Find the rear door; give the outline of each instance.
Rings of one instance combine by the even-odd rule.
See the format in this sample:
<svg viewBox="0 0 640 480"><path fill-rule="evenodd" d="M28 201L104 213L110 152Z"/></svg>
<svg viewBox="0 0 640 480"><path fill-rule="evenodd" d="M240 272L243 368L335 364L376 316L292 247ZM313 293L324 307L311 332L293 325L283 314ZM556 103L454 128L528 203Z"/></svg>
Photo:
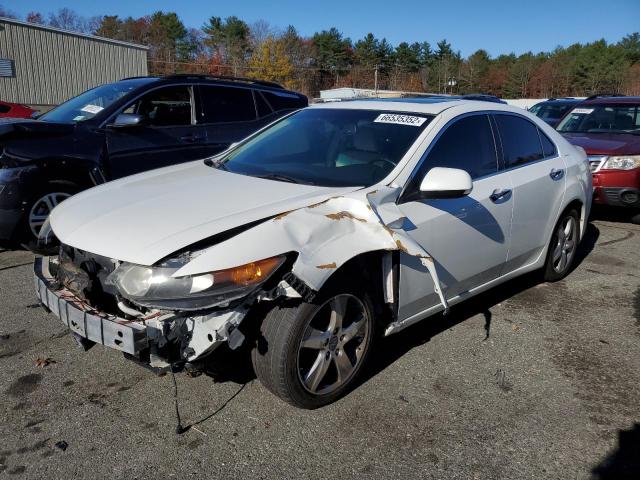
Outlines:
<svg viewBox="0 0 640 480"><path fill-rule="evenodd" d="M206 157L205 140L205 129L195 123L193 87L189 85L176 85L158 88L140 97L124 108L123 112L138 114L144 116L144 123L138 126L124 127L107 127L106 132L109 172L112 179L118 178L140 172Z"/></svg>
<svg viewBox="0 0 640 480"><path fill-rule="evenodd" d="M199 84L198 89L198 104L196 117L198 122L206 131L206 147L208 155L213 155L226 149L233 143L240 141L266 124L266 121L261 121L258 117L253 89L246 87L239 87Z"/></svg>
<svg viewBox="0 0 640 480"><path fill-rule="evenodd" d="M553 142L530 120L516 114L496 113L493 117L496 125L505 167L513 186L513 218L510 250L505 269L505 273L529 264L537 260L548 242L561 205L565 189L565 164Z"/></svg>
<svg viewBox="0 0 640 480"><path fill-rule="evenodd" d="M399 207L408 219L405 226L406 233L424 248L434 259L439 277L443 285L445 297L449 299L496 278L504 267L509 246L512 209L510 176L500 170L499 160L489 115L483 112L458 117L448 124L434 141L414 173L401 197ZM401 253L399 305L399 319L404 320L423 311L439 302L427 270L417 258ZM427 172L434 167L446 167L466 170L473 178L473 191L463 198L411 200L411 192L417 190ZM502 196L496 196L496 192L503 192Z"/></svg>

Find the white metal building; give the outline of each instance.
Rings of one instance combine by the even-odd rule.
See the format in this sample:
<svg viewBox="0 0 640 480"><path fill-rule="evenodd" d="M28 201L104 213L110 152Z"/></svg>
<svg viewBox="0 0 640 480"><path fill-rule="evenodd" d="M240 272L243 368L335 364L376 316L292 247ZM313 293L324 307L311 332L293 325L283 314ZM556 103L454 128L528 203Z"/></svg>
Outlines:
<svg viewBox="0 0 640 480"><path fill-rule="evenodd" d="M127 77L147 75L147 47L120 41L0 17L0 100L38 106L56 105L93 87Z"/></svg>

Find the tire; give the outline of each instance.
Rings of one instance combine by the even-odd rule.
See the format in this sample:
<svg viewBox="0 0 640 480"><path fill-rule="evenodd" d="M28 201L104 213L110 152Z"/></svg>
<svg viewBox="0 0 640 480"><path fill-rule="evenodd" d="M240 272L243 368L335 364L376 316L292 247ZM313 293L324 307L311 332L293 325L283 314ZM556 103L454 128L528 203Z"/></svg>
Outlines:
<svg viewBox="0 0 640 480"><path fill-rule="evenodd" d="M314 409L331 403L345 395L355 384L366 362L376 335L373 303L366 292L360 293L348 288L339 288L314 304L304 303L288 306L277 306L270 310L262 322L258 339L252 353L253 366L257 377L266 388L285 402L304 409ZM338 315L333 315L332 311L345 311L340 327L336 327ZM357 322L361 313L363 318Z"/></svg>
<svg viewBox="0 0 640 480"><path fill-rule="evenodd" d="M636 214L632 216L630 220L632 224L640 225L640 213L636 213Z"/></svg>
<svg viewBox="0 0 640 480"><path fill-rule="evenodd" d="M60 203L81 190L76 185L65 183L50 183L43 189L33 196L25 208L25 213L18 227L15 240L28 248L36 243L39 229L46 219L51 210Z"/></svg>
<svg viewBox="0 0 640 480"><path fill-rule="evenodd" d="M577 210L571 208L563 212L554 228L549 244L545 263L543 269L543 279L548 282L553 282L558 281L565 277L572 269L580 239L579 214Z"/></svg>

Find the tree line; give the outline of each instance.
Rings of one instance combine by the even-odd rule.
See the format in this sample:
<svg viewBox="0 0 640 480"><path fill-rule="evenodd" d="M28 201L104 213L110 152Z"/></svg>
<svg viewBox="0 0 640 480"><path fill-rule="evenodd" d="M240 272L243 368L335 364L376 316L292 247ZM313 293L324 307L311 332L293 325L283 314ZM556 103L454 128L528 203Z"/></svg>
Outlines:
<svg viewBox="0 0 640 480"><path fill-rule="evenodd" d="M176 13L160 11L138 18L109 15L86 18L67 8L44 15L39 12L30 12L24 19L28 22L52 26L149 46L149 73L157 75L176 73L197 73L255 77L280 83L314 97L323 89L342 87L372 88L421 92L462 94L469 93L486 93L505 98L540 98L570 96L586 96L598 93L617 93L640 96L640 33L629 34L616 43L608 43L603 39L589 43L558 47L550 52L529 52L519 55L512 53L492 57L486 50L480 49L465 58L444 39L432 46L429 42L402 42L395 46L371 33L355 41L345 36L335 27L320 31L307 38L299 33L293 25L279 30L263 20L250 24L235 16L224 18L213 16L207 19L200 28L187 28ZM0 6L0 16L16 16Z"/></svg>

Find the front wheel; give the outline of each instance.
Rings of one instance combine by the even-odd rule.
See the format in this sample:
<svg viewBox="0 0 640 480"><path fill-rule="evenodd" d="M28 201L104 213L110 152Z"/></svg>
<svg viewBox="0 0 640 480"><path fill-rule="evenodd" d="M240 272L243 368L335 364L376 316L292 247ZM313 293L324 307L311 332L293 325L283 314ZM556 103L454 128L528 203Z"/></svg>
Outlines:
<svg viewBox="0 0 640 480"><path fill-rule="evenodd" d="M556 225L551 238L544 267L544 280L552 282L557 281L563 278L569 273L574 262L579 241L579 213L574 209L570 209L563 213Z"/></svg>
<svg viewBox="0 0 640 480"><path fill-rule="evenodd" d="M299 408L312 409L331 403L341 397L352 387L368 356L375 333L374 311L372 303L366 293L360 294L344 289L339 293L331 294L317 304L304 303L293 306L277 306L268 313L261 326L261 335L252 353L252 359L257 377L265 387L283 400Z"/></svg>
<svg viewBox="0 0 640 480"><path fill-rule="evenodd" d="M18 242L28 246L34 244L37 240L39 231L51 212L58 204L72 196L78 189L70 185L57 185L51 184L48 188L34 196L27 208L18 233Z"/></svg>

